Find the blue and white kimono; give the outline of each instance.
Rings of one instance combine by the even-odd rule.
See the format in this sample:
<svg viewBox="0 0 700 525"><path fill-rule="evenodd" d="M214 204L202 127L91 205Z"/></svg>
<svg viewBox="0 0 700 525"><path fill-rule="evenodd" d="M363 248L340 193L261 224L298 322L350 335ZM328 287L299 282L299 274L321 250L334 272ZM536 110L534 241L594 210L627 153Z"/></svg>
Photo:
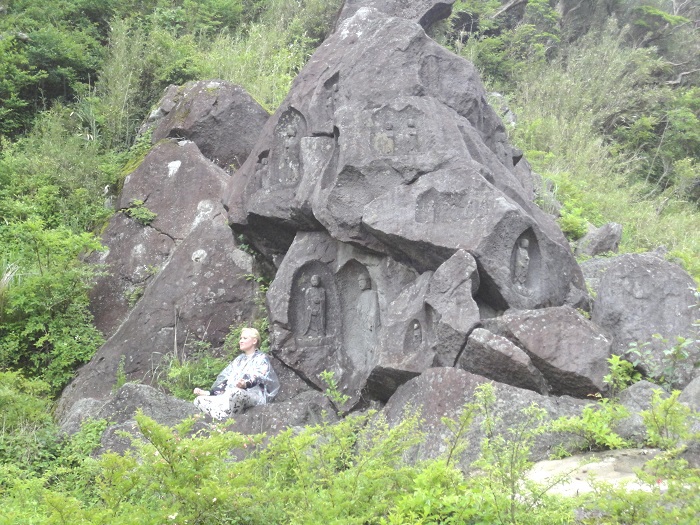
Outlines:
<svg viewBox="0 0 700 525"><path fill-rule="evenodd" d="M278 392L280 384L267 355L256 350L252 355L241 354L237 357L218 375L208 394L199 396L194 401L195 406L215 419L223 420L250 407L269 403ZM240 388L235 385L242 379L245 383L245 388Z"/></svg>

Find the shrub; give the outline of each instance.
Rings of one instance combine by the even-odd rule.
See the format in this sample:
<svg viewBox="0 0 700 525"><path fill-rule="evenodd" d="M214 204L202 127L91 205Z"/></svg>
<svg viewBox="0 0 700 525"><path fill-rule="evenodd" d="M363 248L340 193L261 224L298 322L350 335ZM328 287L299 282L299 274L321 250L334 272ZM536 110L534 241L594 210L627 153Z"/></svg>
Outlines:
<svg viewBox="0 0 700 525"><path fill-rule="evenodd" d="M698 413L678 400L681 392L677 390L672 392L670 396L660 389L655 389L652 395L651 405L650 409L642 411L641 415L647 430L647 444L666 450L676 449L684 444L693 434L693 428L699 419ZM694 438L700 437L700 433L696 432Z"/></svg>
<svg viewBox="0 0 700 525"><path fill-rule="evenodd" d="M629 416L629 412L624 406L610 399L602 398L598 403L586 405L583 410L581 416L563 416L553 421L549 427L550 431L571 434L579 439L575 449L589 451L624 448L630 445L615 432L615 425L623 419ZM575 450L561 448L558 455L566 455L576 451Z"/></svg>

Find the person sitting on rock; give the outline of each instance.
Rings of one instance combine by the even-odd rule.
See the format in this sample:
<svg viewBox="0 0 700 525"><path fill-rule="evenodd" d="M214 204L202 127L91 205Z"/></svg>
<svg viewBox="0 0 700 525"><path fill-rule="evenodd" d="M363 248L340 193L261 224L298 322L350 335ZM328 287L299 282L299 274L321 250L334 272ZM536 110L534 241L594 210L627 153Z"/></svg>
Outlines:
<svg viewBox="0 0 700 525"><path fill-rule="evenodd" d="M258 330L251 328L244 328L241 333L239 344L242 354L237 357L219 374L209 392L196 387L193 392L197 396L193 402L200 410L217 420L224 420L250 407L267 404L272 400L279 390L279 382L267 355L259 351L260 337Z"/></svg>

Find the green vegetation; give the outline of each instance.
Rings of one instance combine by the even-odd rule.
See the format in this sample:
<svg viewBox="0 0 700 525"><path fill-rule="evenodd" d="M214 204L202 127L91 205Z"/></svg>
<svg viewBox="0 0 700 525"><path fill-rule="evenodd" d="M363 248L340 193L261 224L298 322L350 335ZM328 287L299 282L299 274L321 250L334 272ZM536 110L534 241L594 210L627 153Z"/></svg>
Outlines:
<svg viewBox="0 0 700 525"><path fill-rule="evenodd" d="M146 441L134 440L132 451L124 455L107 453L94 460L89 455L98 445L105 421L88 421L75 436L61 442L41 394L49 387L9 372L0 375L0 404L6 423L0 430L0 523L70 524L131 523L137 515L141 524L184 523L350 523L383 525L445 523L547 524L572 523L653 523L661 509L679 523L691 523L699 510L695 495L700 487L700 473L678 458L678 445L689 429L687 414L668 419L666 427L654 421L649 427L649 439L671 447L639 472L644 490L619 489L600 483L593 494L565 498L549 493L558 480L542 486L527 479L531 448L548 423L543 410L534 405L524 409L522 422L504 430L493 410L496 402L492 385L481 385L456 420L444 420L445 449L437 459L415 462L407 460L425 438L420 431L420 414L406 414L401 423L392 426L374 412L348 416L336 425L324 423L301 430L291 429L263 443L263 436L245 436L228 430L224 423L193 434L194 419L172 428L164 427L140 413L135 417ZM465 474L459 466L468 447L480 446L481 456ZM655 421L678 405L674 398L654 401ZM467 442L468 428L478 420L485 435L479 444ZM590 517L577 521L583 508Z"/></svg>
<svg viewBox="0 0 700 525"><path fill-rule="evenodd" d="M135 199L130 202L130 206L124 210L127 215L143 225L146 226L152 223L157 216L157 214L148 209L143 201Z"/></svg>
<svg viewBox="0 0 700 525"><path fill-rule="evenodd" d="M116 1L70 0L40 4L27 0L3 1L0 21L0 369L23 369L25 373L47 380L55 394L69 381L76 366L88 360L104 341L92 324L87 294L99 269L82 261L92 251L101 249L97 237L112 212L105 204L105 195L119 192L124 178L138 166L150 148L150 135L136 137L138 127L169 84L215 77L241 84L268 109L273 110L285 96L293 78L328 31L341 1L179 0ZM132 202L125 212L146 226L156 217L142 202ZM129 298L132 303L139 299L140 289L136 287Z"/></svg>
<svg viewBox="0 0 700 525"><path fill-rule="evenodd" d="M585 510L578 523L692 523L699 513L700 472L679 459L697 416L678 402L678 393L654 396L650 410L641 413L647 427L647 443L666 451L640 473L646 492L600 486L592 496L562 499L525 480L530 450L538 434L554 429L579 436L582 450L627 446L614 428L625 414L613 398L590 404L579 417L550 422L536 405L525 409L524 422L500 434L489 387L480 389L458 418L444 421L445 455L433 461L408 462L421 440L418 414L393 427L372 413L282 434L260 447L262 436L250 438L215 427L207 435L191 434L192 420L170 430L138 415L138 422L147 440L128 454L90 457L107 422L89 420L73 438L63 438L51 417L51 398L69 381L76 367L89 359L104 340L92 323L86 296L100 268L84 264L86 255L101 249L97 235L111 216L104 195L118 193L125 177L137 168L151 147L149 135L137 137L137 129L168 85L215 77L241 84L270 112L286 97L291 82L331 26L341 0L5 0L0 9L0 420L0 525L20 523L50 524L144 523L412 523L573 523L575 508ZM581 236L589 223L619 222L625 227L621 251L636 252L663 246L700 281L700 36L691 21L699 18L697 3L642 0L595 2L591 28L562 28L549 0L529 0L520 22L497 0L459 0L452 18L432 31L436 39L475 63L489 88L501 92L519 119L508 133L563 206L559 223L572 241ZM168 356L160 383L177 396L188 398L194 386L208 385L236 351L240 325L226 337L224 358L215 358L201 341L187 341L184 355ZM671 385L697 338L668 342L658 379ZM606 380L614 394L640 378L633 365L617 357ZM259 311L254 322L268 348L264 298L267 282L251 275L258 287ZM479 447L480 458L466 474L458 468L468 447ZM146 224L155 218L142 204L133 203L127 211ZM478 421L487 437L480 443L467 442L468 429ZM331 374L325 374L329 396L342 396ZM611 7L616 17L597 16L603 7ZM542 190L539 202L547 209L549 196ZM647 346L639 342L637 358L644 358ZM231 451L246 459L231 462Z"/></svg>
<svg viewBox="0 0 700 525"><path fill-rule="evenodd" d="M625 407L613 400L606 398L601 398L598 403L586 405L579 416L564 416L552 422L550 427L551 431L573 435L578 441L570 451L562 447L555 454L560 457L579 451L609 450L629 447L630 443L626 442L616 431L616 425L631 414Z"/></svg>
<svg viewBox="0 0 700 525"><path fill-rule="evenodd" d="M609 373L602 380L608 385L610 398L615 399L620 392L632 384L636 383L642 379L642 374L636 370L633 363L622 358L618 355L613 354L608 360L609 368Z"/></svg>
<svg viewBox="0 0 700 525"><path fill-rule="evenodd" d="M518 121L509 131L514 142L522 149L535 171L551 184L563 207L560 224L572 241L584 234L587 221L597 226L613 221L624 225L621 252L648 251L662 245L700 282L700 164L700 62L700 38L691 21L697 19L700 9L696 3L630 0L609 3L593 2L590 30L558 26L558 15L547 0L527 1L524 18L517 24L508 11L494 17L503 2L466 0L457 1L451 23L443 29L442 40L459 54L474 62L488 87L504 94ZM602 12L612 8L615 19ZM540 194L544 204L548 196Z"/></svg>

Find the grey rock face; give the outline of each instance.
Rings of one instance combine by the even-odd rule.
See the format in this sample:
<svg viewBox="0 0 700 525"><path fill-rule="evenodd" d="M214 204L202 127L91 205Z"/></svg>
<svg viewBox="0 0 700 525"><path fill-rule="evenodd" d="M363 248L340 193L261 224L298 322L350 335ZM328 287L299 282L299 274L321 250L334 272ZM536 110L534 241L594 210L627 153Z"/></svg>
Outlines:
<svg viewBox="0 0 700 525"><path fill-rule="evenodd" d="M646 441L647 434L645 425L640 413L651 408L652 394L657 390L663 390L660 386L646 381L640 381L633 384L621 392L617 400L628 410L630 415L621 421L614 430L622 437L636 444L642 444ZM663 398L667 397L668 393L664 392Z"/></svg>
<svg viewBox="0 0 700 525"><path fill-rule="evenodd" d="M171 256L175 248L200 222L209 220L212 216L222 212L220 197L229 179L225 173L202 156L193 142L178 143L168 140L155 147L134 172L127 176L117 207L121 212L114 215L101 239L108 251L92 254L90 262L106 265L106 274L98 279L91 295L91 307L96 325L107 337L111 336L124 319L136 300ZM143 207L157 215L148 227L127 215L135 200L143 202Z"/></svg>
<svg viewBox="0 0 700 525"><path fill-rule="evenodd" d="M106 402L94 417L107 420L110 424L101 437L101 447L96 451L98 455L109 451L122 454L131 448L132 438L123 435L124 431L135 439L145 440L134 418L138 410L161 425L173 426L178 424L184 420L194 416L199 412L193 404L164 394L156 389L142 384L127 383L123 386Z"/></svg>
<svg viewBox="0 0 700 525"><path fill-rule="evenodd" d="M578 242L575 252L577 256L582 255L594 256L608 252L617 253L622 235L622 225L615 223L608 223L599 228L593 228L582 238Z"/></svg>
<svg viewBox="0 0 700 525"><path fill-rule="evenodd" d="M154 144L165 138L187 139L193 141L207 158L221 167L230 170L238 169L247 158L257 138L256 131L262 129L269 115L242 87L220 80L210 80L186 83L183 87L174 86L168 87L156 110L151 114L149 126L153 128L152 140Z"/></svg>
<svg viewBox="0 0 700 525"><path fill-rule="evenodd" d="M546 379L550 387L550 392L555 395L570 395L584 398L592 394L605 391L606 386L602 381L608 370L607 360L611 352L611 343L600 330L571 307L563 306L538 310L508 312L500 318L485 321L483 326L492 332L507 338L526 351L533 363Z"/></svg>
<svg viewBox="0 0 700 525"><path fill-rule="evenodd" d="M105 419L112 423L123 423L133 419L137 411L141 409L142 413L160 424L170 426L176 425L182 421L199 413L198 409L191 403L167 395L152 387L143 384L127 383L119 389L113 397L103 405L96 415L96 419Z"/></svg>
<svg viewBox="0 0 700 525"><path fill-rule="evenodd" d="M466 347L460 356L457 365L461 368L475 374L517 387L536 391L544 395L548 393L549 388L542 374L534 365L526 352L504 337L493 334L485 329L477 328L470 335Z"/></svg>
<svg viewBox="0 0 700 525"><path fill-rule="evenodd" d="M151 150L139 167L126 177L117 205L117 210L126 210L133 206L133 201L141 201L145 207L156 215L150 226L167 235L177 241L183 239L200 222L219 209L221 196L230 178L225 172L206 159L193 142L169 140L159 144Z"/></svg>
<svg viewBox="0 0 700 525"><path fill-rule="evenodd" d="M679 401L684 402L694 410L700 412L700 375L690 382L683 390L679 397Z"/></svg>
<svg viewBox="0 0 700 525"><path fill-rule="evenodd" d="M677 336L692 337L698 332L693 326L697 314L694 281L683 269L652 254L627 254L615 258L600 280L597 296L592 309L592 320L607 331L613 339L613 352L625 355L631 342L648 343L651 354L650 362L646 364L647 371L664 369L663 350L673 345ZM693 377L692 363L700 358L700 348L695 345L690 347L691 355L684 363L688 365L687 370L676 370L678 378L676 387L684 387ZM656 333L668 342L652 337Z"/></svg>
<svg viewBox="0 0 700 525"><path fill-rule="evenodd" d="M59 422L61 431L67 435L71 435L79 431L83 422L91 418L95 418L96 415L105 403L105 401L92 398L82 398L73 404L68 411L63 414Z"/></svg>
<svg viewBox="0 0 700 525"><path fill-rule="evenodd" d="M214 347L221 344L230 326L251 318L254 308L254 284L244 277L252 272L252 258L237 248L221 209L194 226L192 232L177 247L161 271L145 289L143 295L114 334L87 364L79 370L76 377L63 391L57 410L60 414L78 399L85 397L103 398L108 395L116 379L117 371L123 359L125 373L130 380L153 381L162 370L161 360L176 350L180 356L190 351L184 343L200 340L210 342Z"/></svg>
<svg viewBox="0 0 700 525"><path fill-rule="evenodd" d="M486 102L486 94L472 65L433 42L418 25L364 7L344 21L316 53L297 78L287 99L268 121L250 158L232 178L226 200L233 226L249 233L258 247L269 255L286 252L296 230L325 230L335 239L389 255L421 272L433 271L460 249L471 252L479 266L481 299L500 311L509 307L532 308L566 303L572 287L584 293L583 278L556 223L532 203L532 191L522 187L513 162L521 157L508 143L502 122Z"/></svg>
<svg viewBox="0 0 700 525"><path fill-rule="evenodd" d="M431 459L443 455L448 447L444 440L452 434L441 421L443 417L458 418L465 403L474 401L474 391L479 385L488 382L485 378L454 368L433 368L402 385L384 408L383 412L390 424L396 425L406 417L405 407L410 406L421 414L423 421L419 430L426 433L426 440L414 450L414 460ZM496 400L492 413L503 420L496 432L504 432L509 428L528 420L521 411L534 403L546 410L548 417L554 419L561 416L578 414L586 402L566 397L544 397L532 391L492 382ZM459 463L464 470L479 456L481 439L486 436L480 426L481 420L478 416L472 424L466 438L470 444ZM539 436L532 450L532 460L545 459L562 441L562 436L546 435Z"/></svg>
<svg viewBox="0 0 700 525"><path fill-rule="evenodd" d="M567 243L551 242L535 221L522 208L487 181L479 172L462 169L438 171L424 176L409 186L399 186L366 206L363 222L374 235L390 246L410 256L419 269L428 269L440 264L445 256L458 248L468 251L475 257L480 267L481 283L480 297L498 307L532 308L564 304L573 278L580 283L578 266L572 259Z"/></svg>
<svg viewBox="0 0 700 525"><path fill-rule="evenodd" d="M451 8L456 0L416 0L409 2L401 0L345 0L341 13L339 17L340 22L352 16L362 7L366 7L373 8L388 15L407 19L418 23L426 30L434 23L448 17L451 13Z"/></svg>
<svg viewBox="0 0 700 525"><path fill-rule="evenodd" d="M235 421L230 430L249 435L253 434L266 433L268 438L272 437L289 428L320 424L325 421L331 423L338 420L335 410L327 398L317 391L309 391L283 402L276 401L270 404L251 408L236 417Z"/></svg>
<svg viewBox="0 0 700 525"><path fill-rule="evenodd" d="M459 250L436 270L430 280L425 302L430 308L433 320L433 329L436 340L435 358L432 366L454 366L458 354L464 347L467 335L478 325L480 316L478 305L473 297L479 290L480 280L476 261L467 251Z"/></svg>
<svg viewBox="0 0 700 525"><path fill-rule="evenodd" d="M343 390L353 393L353 402L356 402L369 374L377 363L383 326L386 322L388 304L399 295L401 289L416 279L416 272L384 256L379 256L334 240L326 234L319 232L299 233L285 257L267 294L270 319L273 352L276 357L306 380L320 388L326 388L318 376L325 370L333 372Z"/></svg>
<svg viewBox="0 0 700 525"><path fill-rule="evenodd" d="M93 253L88 260L93 263L104 264L106 273L98 277L95 285L90 293L90 308L93 313L96 327L107 337L111 336L123 321L135 301L175 249L175 241L168 235L150 227L145 227L123 213L116 213L110 220L101 240L107 251Z"/></svg>
<svg viewBox="0 0 700 525"><path fill-rule="evenodd" d="M389 304L377 364L368 380L368 390L375 398L386 401L400 384L433 366L453 366L458 355L464 346L468 334L479 321L479 309L472 296L478 290L479 280L475 261L467 252L459 251L434 272L425 272L411 286L407 286L396 299Z"/></svg>

